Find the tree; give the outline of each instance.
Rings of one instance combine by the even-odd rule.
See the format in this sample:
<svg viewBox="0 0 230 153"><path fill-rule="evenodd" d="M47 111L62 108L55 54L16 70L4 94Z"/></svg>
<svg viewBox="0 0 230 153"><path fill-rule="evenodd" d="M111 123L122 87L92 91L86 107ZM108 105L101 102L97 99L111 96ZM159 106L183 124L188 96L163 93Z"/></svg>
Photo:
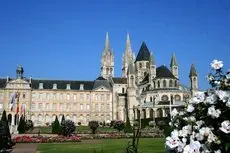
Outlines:
<svg viewBox="0 0 230 153"><path fill-rule="evenodd" d="M132 129L128 115L127 118L124 130L125 133L132 133Z"/></svg>
<svg viewBox="0 0 230 153"><path fill-rule="evenodd" d="M171 113L172 119L170 124L174 130L171 132L171 136L166 138L166 148L169 152L173 152L177 153L182 152L191 152L198 153L202 152L219 153L225 153L230 152L229 144L230 142L230 78L230 69L225 75L222 71L223 62L215 60L211 63L211 67L214 69L214 73L210 73L207 78L212 88L204 92L196 92L186 105L184 110L178 112L175 108Z"/></svg>
<svg viewBox="0 0 230 153"><path fill-rule="evenodd" d="M76 128L76 127L73 121L69 120L66 120L62 122L61 125L62 133L61 134L65 136L69 136L73 133L75 132Z"/></svg>
<svg viewBox="0 0 230 153"><path fill-rule="evenodd" d="M65 117L63 113L61 123L65 121Z"/></svg>
<svg viewBox="0 0 230 153"><path fill-rule="evenodd" d="M123 123L125 122L118 120L120 121L115 121L113 125L114 125L114 129L117 129L119 132L124 129L125 124Z"/></svg>
<svg viewBox="0 0 230 153"><path fill-rule="evenodd" d="M25 133L26 130L25 125L26 127L25 117L23 115L20 117L19 126L18 124L18 129L17 129L20 135L21 134Z"/></svg>
<svg viewBox="0 0 230 153"><path fill-rule="evenodd" d="M2 121L6 122L7 121L6 112L4 109L1 120Z"/></svg>
<svg viewBox="0 0 230 153"><path fill-rule="evenodd" d="M97 129L99 126L98 121L91 121L88 123L88 126L91 130L93 135L94 134L95 134Z"/></svg>
<svg viewBox="0 0 230 153"><path fill-rule="evenodd" d="M55 120L52 124L52 134L60 134L60 125L57 117L56 115Z"/></svg>

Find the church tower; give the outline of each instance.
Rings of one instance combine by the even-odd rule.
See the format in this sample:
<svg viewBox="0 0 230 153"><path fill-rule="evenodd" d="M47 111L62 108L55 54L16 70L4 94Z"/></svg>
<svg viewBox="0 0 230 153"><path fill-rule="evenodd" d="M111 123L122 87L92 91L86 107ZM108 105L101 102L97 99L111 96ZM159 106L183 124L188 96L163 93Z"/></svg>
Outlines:
<svg viewBox="0 0 230 153"><path fill-rule="evenodd" d="M196 92L198 89L198 83L197 74L194 64L192 64L191 67L189 76L190 80L190 89L192 93L193 96L194 92Z"/></svg>
<svg viewBox="0 0 230 153"><path fill-rule="evenodd" d="M178 79L178 64L177 63L175 54L173 53L171 60L170 66L172 74Z"/></svg>
<svg viewBox="0 0 230 153"><path fill-rule="evenodd" d="M127 78L127 74L128 66L130 62L130 61L134 59L134 55L132 51L130 39L129 35L127 32L126 44L125 51L122 57L122 77Z"/></svg>
<svg viewBox="0 0 230 153"><path fill-rule="evenodd" d="M149 70L150 68L149 73L149 82L152 88L156 88L155 87L153 80L156 76L156 66L154 57L152 51L149 59Z"/></svg>
<svg viewBox="0 0 230 153"><path fill-rule="evenodd" d="M138 102L136 98L136 85L135 81L136 83L135 70L136 70L135 67L134 60L131 60L128 67L127 84L128 84L127 91L127 114L132 122L134 119L134 117L133 106L137 106L138 104Z"/></svg>
<svg viewBox="0 0 230 153"><path fill-rule="evenodd" d="M105 45L101 60L101 76L107 79L111 77L114 77L114 56L111 50L110 45L108 32L107 31L106 36Z"/></svg>

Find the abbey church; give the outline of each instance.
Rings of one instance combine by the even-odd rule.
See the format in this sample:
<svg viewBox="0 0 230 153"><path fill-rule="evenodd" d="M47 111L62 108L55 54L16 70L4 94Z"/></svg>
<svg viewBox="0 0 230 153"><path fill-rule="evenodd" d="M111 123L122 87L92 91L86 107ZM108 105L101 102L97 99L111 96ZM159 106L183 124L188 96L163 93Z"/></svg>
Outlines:
<svg viewBox="0 0 230 153"><path fill-rule="evenodd" d="M12 77L0 78L0 114L3 110L7 111L8 118L12 125L16 124L15 120L18 116L25 115L27 119L31 119L36 126L43 126L52 123L57 115L61 121L63 113L66 119L70 119L76 123L81 122L82 125L87 125L89 121L93 120L109 122L112 120L121 120L125 121L128 115L131 121L138 118L152 118L165 117L169 115L170 109L182 106L198 88L198 84L197 73L192 63L188 77L190 83L189 87L180 84L178 72L179 68L175 54L172 54L170 68L163 65L156 65L154 53L150 52L145 41L141 45L136 58L132 50L129 35L127 34L125 50L122 59L122 76L115 77L114 70L115 69L114 56L110 46L109 35L106 33L105 45L101 60L101 76L91 81L65 80L36 79L36 76L28 78L24 74L24 67L18 66L16 70L16 77Z"/></svg>

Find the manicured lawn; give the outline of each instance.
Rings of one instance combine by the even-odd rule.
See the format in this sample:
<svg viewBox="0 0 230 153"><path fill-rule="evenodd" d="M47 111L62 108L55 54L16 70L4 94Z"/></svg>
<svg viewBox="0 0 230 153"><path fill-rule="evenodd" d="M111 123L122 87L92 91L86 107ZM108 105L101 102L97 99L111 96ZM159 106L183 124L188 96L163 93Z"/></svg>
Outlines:
<svg viewBox="0 0 230 153"><path fill-rule="evenodd" d="M82 142L74 143L56 143L39 144L38 147L37 151L39 151L39 153L123 153L124 149L127 145L130 139L104 139L98 140L83 140ZM148 138L140 138L139 145L139 149L141 153L163 153L165 152L164 147L164 139Z"/></svg>

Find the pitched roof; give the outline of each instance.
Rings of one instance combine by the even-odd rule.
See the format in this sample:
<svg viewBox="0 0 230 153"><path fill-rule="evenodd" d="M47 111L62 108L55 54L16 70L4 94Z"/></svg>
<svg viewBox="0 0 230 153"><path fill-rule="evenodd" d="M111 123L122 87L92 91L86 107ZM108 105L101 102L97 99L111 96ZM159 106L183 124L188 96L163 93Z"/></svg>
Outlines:
<svg viewBox="0 0 230 153"><path fill-rule="evenodd" d="M53 84L57 84L57 89L66 89L68 83L69 85L70 83L70 88L73 90L78 90L80 89L80 85L83 84L84 86L84 90L92 90L94 81L79 81L63 80L46 80L32 79L32 88L35 89L39 89L39 83L43 83L43 89L53 89Z"/></svg>
<svg viewBox="0 0 230 153"><path fill-rule="evenodd" d="M171 78L176 79L176 78L172 73L166 66L163 65L159 67L156 69L156 78Z"/></svg>
<svg viewBox="0 0 230 153"><path fill-rule="evenodd" d="M127 78L113 77L112 79L115 84L127 84Z"/></svg>
<svg viewBox="0 0 230 153"><path fill-rule="evenodd" d="M94 82L93 84L93 88L91 89L95 89L101 86L103 86L109 89L111 89L111 85L109 81L106 79L102 77L98 77Z"/></svg>
<svg viewBox="0 0 230 153"><path fill-rule="evenodd" d="M191 67L189 77L193 76L197 76L197 74L194 64L192 64Z"/></svg>
<svg viewBox="0 0 230 153"><path fill-rule="evenodd" d="M136 56L136 61L134 62L141 61L149 61L150 53L145 42L143 42L138 53L137 58Z"/></svg>

